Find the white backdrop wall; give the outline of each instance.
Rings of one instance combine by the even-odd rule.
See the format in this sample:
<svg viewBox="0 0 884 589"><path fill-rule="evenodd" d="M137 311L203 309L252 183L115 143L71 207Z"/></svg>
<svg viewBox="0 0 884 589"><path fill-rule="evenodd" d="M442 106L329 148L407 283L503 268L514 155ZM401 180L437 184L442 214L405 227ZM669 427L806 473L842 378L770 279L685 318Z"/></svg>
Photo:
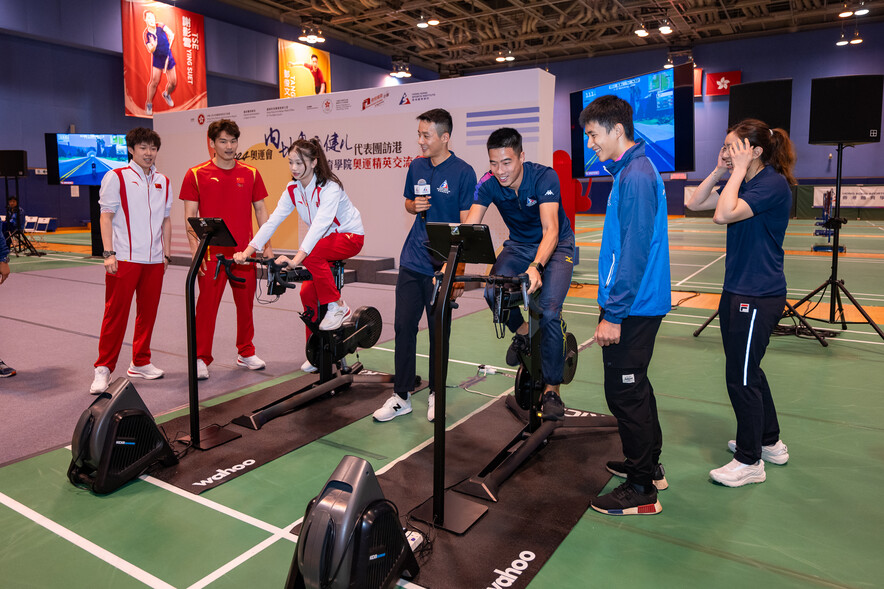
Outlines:
<svg viewBox="0 0 884 589"><path fill-rule="evenodd" d="M504 126L516 127L523 135L526 159L551 166L553 149L552 124L555 77L541 70L527 70L330 94L223 106L191 111L159 114L154 118L154 128L163 140L157 164L159 171L169 176L177 196L173 208L173 254L189 255L184 228L184 207L177 197L186 169L208 159L206 131L211 122L225 117L237 121L241 131L239 146L242 161L260 169L269 193L266 204L272 211L290 178L286 156L287 147L298 137L318 137L325 147L330 163L362 216L366 233L363 255L397 258L413 219L403 207L403 190L408 163L418 155L416 116L432 108L446 108L455 121L450 148L475 168L478 178L489 169L485 142L491 131ZM275 250L295 250L305 229L292 217L277 232L272 241ZM487 218L494 231L495 245L499 245L506 236L498 216L492 212Z"/></svg>

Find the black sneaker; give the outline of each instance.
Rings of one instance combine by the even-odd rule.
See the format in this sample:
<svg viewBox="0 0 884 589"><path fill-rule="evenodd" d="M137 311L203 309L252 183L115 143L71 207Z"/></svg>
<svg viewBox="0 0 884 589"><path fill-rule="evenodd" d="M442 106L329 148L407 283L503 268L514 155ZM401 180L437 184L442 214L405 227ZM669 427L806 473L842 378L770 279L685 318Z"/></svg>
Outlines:
<svg viewBox="0 0 884 589"><path fill-rule="evenodd" d="M16 375L16 370L8 366L4 362L0 361L0 378L4 378L11 377Z"/></svg>
<svg viewBox="0 0 884 589"><path fill-rule="evenodd" d="M520 353L529 351L529 336L516 333L513 337L511 345L509 347L506 354L506 364L513 367L520 365Z"/></svg>
<svg viewBox="0 0 884 589"><path fill-rule="evenodd" d="M664 490L668 488L668 482L665 477L665 471L662 464L657 464L652 476L654 486L659 490ZM606 469L615 476L622 478L627 478L625 463L624 461L609 461L606 465Z"/></svg>
<svg viewBox="0 0 884 589"><path fill-rule="evenodd" d="M657 498L657 489L651 486L649 494L640 492L629 482L625 482L609 493L598 497L591 502L591 507L596 511L610 515L643 515L656 514L662 512L662 507Z"/></svg>
<svg viewBox="0 0 884 589"><path fill-rule="evenodd" d="M541 416L543 420L558 421L563 421L565 408L562 400L560 396L552 390L548 390L541 396Z"/></svg>

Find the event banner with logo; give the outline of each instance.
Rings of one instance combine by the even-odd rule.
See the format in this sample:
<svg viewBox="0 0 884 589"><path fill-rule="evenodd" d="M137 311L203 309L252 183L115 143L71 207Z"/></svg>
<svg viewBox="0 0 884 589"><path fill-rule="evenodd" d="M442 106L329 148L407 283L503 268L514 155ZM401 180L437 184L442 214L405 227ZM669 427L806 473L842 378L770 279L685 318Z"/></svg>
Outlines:
<svg viewBox="0 0 884 589"><path fill-rule="evenodd" d="M287 158L288 148L295 139L319 137L334 173L342 180L345 191L361 213L365 231L364 255L399 258L400 250L415 217L405 211L403 198L407 167L420 152L417 142L417 115L434 108L445 108L452 114L454 125L449 148L473 167L479 178L489 169L486 139L493 130L506 126L517 128L523 136L525 159L552 166L554 75L534 69L295 98L231 105L185 112L162 113L154 119L154 129L160 134L163 146L157 161L158 170L170 177L177 193L187 169L208 159L206 132L210 122L225 118L235 120L241 129L238 158L259 170L269 191L266 205L272 212L291 177ZM295 250L305 229L294 214L279 227L271 240L274 250ZM176 199L171 218L181 221L173 223L173 253L189 256L183 221L183 205ZM501 245L507 234L493 206L485 218L491 226L495 245ZM444 186L448 178L438 178L439 187Z"/></svg>
<svg viewBox="0 0 884 589"><path fill-rule="evenodd" d="M279 88L280 98L285 98L317 95L331 92L330 60L327 52L316 49L314 47L278 38Z"/></svg>
<svg viewBox="0 0 884 589"><path fill-rule="evenodd" d="M159 2L135 0L121 0L124 73L125 114L129 116L148 117L161 112L179 111L207 107L204 25L202 16Z"/></svg>
<svg viewBox="0 0 884 589"><path fill-rule="evenodd" d="M864 185L860 186L841 186L841 208L884 208L884 186L878 185ZM831 206L834 211L835 186L815 186L813 193L813 208L823 208L827 201L831 201Z"/></svg>

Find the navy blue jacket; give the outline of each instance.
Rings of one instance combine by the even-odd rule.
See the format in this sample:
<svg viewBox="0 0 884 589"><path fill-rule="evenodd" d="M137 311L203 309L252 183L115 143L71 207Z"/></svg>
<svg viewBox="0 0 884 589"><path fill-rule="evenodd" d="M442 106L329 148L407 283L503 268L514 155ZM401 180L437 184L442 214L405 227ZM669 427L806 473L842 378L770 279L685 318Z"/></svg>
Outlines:
<svg viewBox="0 0 884 589"><path fill-rule="evenodd" d="M671 309L670 271L669 260L667 207L663 181L653 164L646 156L644 141L639 141L618 160L604 167L615 178L607 205L598 265L599 275L598 304L605 311L604 320L618 324L628 316L663 316Z"/></svg>

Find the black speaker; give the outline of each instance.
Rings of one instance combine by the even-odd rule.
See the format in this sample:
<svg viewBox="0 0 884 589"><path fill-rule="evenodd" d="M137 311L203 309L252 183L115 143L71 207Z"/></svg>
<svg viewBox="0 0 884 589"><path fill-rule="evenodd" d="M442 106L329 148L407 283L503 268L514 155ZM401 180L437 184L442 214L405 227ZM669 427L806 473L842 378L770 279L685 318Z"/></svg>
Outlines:
<svg viewBox="0 0 884 589"><path fill-rule="evenodd" d="M68 479L76 486L84 486L99 494L109 493L141 474L158 460L168 467L178 462L172 449L158 428L152 416L132 384L126 378L118 378L81 415L74 432L72 442L72 459L68 472Z"/></svg>
<svg viewBox="0 0 884 589"><path fill-rule="evenodd" d="M729 97L728 128L744 120L750 118L758 119L766 123L770 128L781 128L790 134L792 89L792 79L775 80L739 84L731 87Z"/></svg>
<svg viewBox="0 0 884 589"><path fill-rule="evenodd" d="M882 117L882 95L884 95L884 75L858 75L812 79L811 92L809 132L809 144L854 144L879 142Z"/></svg>
<svg viewBox="0 0 884 589"><path fill-rule="evenodd" d="M0 176L9 177L18 176L23 177L27 175L27 152L23 150L0 150Z"/></svg>
<svg viewBox="0 0 884 589"><path fill-rule="evenodd" d="M387 589L393 587L402 575L413 579L419 571L418 563L404 534L395 505L385 499L370 464L365 460L352 456L345 456L323 488L320 494L309 503L301 529L296 550L286 583L286 589Z"/></svg>

